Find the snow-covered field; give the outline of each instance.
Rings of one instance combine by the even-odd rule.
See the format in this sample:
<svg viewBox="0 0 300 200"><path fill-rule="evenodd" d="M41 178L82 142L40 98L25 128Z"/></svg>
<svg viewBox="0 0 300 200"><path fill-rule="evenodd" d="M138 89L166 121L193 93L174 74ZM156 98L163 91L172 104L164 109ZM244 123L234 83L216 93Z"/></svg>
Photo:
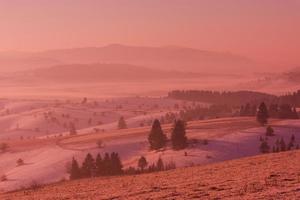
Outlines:
<svg viewBox="0 0 300 200"><path fill-rule="evenodd" d="M89 152L93 154L116 151L120 154L124 167L132 166L136 167L138 158L143 154L147 159L149 164L156 161L160 157L166 162L173 161L179 167L210 163L259 154L260 136L264 136L265 128L258 125L254 118L248 117L225 118L188 122L187 133L190 143L187 149L180 151L173 151L169 144L164 151L149 151L147 136L150 130L149 122L154 118L158 118L168 112L178 112L174 105L179 103L179 107L190 104L185 102L161 98L140 98L128 98L104 100L92 100L88 99L87 103L82 103L82 100L71 100L57 101L49 100L45 101L31 100L1 100L0 135L1 142L6 142L9 146L8 150L0 155L0 175L6 175L7 180L0 182L0 190L5 191L19 189L35 183L47 183L67 179L66 167L71 160L73 156L81 162L85 155ZM283 121L271 120L271 123L275 130L275 136L269 138L268 143L272 147L277 139L285 138L287 145L293 133L296 139L296 144L300 144L300 120L287 120ZM77 135L69 137L68 128L63 126L63 123L76 122ZM117 130L117 122L120 116L124 116L128 125L129 129ZM170 136L172 125L166 124L162 126L166 134ZM24 161L25 165L17 166L16 162L20 158ZM96 144L100 139L104 147L98 148ZM140 123L144 123L144 127L140 127ZM95 128L102 131L95 132ZM93 122L88 123L91 117ZM205 139L208 143L204 144Z"/></svg>

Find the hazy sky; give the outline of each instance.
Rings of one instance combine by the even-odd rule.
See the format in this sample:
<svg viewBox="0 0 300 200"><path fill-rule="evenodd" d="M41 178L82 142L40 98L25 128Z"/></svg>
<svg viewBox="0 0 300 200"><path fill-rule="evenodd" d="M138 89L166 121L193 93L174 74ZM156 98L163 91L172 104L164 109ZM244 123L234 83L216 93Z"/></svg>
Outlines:
<svg viewBox="0 0 300 200"><path fill-rule="evenodd" d="M198 48L205 50L228 51L238 54L244 55L257 60L272 63L291 65L300 64L300 0L294 0L0 0L0 50L36 50L90 46L100 46L112 43L159 46L164 45L178 45Z"/></svg>

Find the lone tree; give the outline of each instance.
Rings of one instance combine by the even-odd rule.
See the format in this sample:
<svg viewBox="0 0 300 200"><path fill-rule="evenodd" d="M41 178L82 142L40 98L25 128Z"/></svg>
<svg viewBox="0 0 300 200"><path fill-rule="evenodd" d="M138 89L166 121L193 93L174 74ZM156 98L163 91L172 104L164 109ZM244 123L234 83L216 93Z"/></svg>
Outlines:
<svg viewBox="0 0 300 200"><path fill-rule="evenodd" d="M73 157L72 162L70 174L70 179L72 180L81 178L81 171L78 164L77 160Z"/></svg>
<svg viewBox="0 0 300 200"><path fill-rule="evenodd" d="M262 102L259 107L257 113L256 117L258 122L262 125L263 125L267 124L269 116L267 107L265 103L263 102Z"/></svg>
<svg viewBox="0 0 300 200"><path fill-rule="evenodd" d="M25 164L24 163L23 159L19 158L16 163L17 163L17 166L21 166Z"/></svg>
<svg viewBox="0 0 300 200"><path fill-rule="evenodd" d="M126 121L125 120L123 116L121 116L118 122L118 128L121 129L126 129L127 127Z"/></svg>
<svg viewBox="0 0 300 200"><path fill-rule="evenodd" d="M178 150L183 149L187 147L187 141L186 132L185 128L186 129L184 121L180 120L177 120L174 125L174 128L172 132L171 138L173 149Z"/></svg>
<svg viewBox="0 0 300 200"><path fill-rule="evenodd" d="M157 150L164 147L166 144L167 137L166 136L163 132L163 131L160 124L159 120L155 119L152 126L149 136L148 135L148 140L150 144L150 148L156 150Z"/></svg>
<svg viewBox="0 0 300 200"><path fill-rule="evenodd" d="M143 172L145 168L146 168L148 164L146 158L143 156L141 156L138 162L138 166L141 170Z"/></svg>

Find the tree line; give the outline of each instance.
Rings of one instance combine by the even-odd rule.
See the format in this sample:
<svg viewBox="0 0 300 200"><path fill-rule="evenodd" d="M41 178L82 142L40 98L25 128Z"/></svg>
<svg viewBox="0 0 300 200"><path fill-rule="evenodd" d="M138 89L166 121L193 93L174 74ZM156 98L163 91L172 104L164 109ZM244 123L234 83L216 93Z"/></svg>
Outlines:
<svg viewBox="0 0 300 200"><path fill-rule="evenodd" d="M103 176L128 175L136 174L149 173L168 170L175 169L176 167L175 163L171 161L165 164L161 157L159 157L156 163L149 164L145 157L143 155L138 159L137 168L133 167L132 166L126 169L123 169L123 165L119 156L115 151L110 154L106 152L103 159L100 154L97 154L96 159L93 158L92 154L88 153L80 166L78 162L73 156L70 168L68 172L70 175L70 179L72 180L84 178L99 177Z"/></svg>
<svg viewBox="0 0 300 200"><path fill-rule="evenodd" d="M182 100L196 101L207 102L215 104L224 104L232 106L240 106L249 103L253 105L257 105L262 101L268 104L275 104L282 105L287 104L293 107L300 107L300 90L290 93L283 95L278 96L265 93L250 91L236 91L232 92L228 91L221 92L217 91L201 90L176 90L168 92L168 97L171 98Z"/></svg>
<svg viewBox="0 0 300 200"><path fill-rule="evenodd" d="M123 173L122 167L123 168L119 155L115 152L110 153L112 154L106 153L105 154L103 159L101 155L102 154L97 154L96 159L93 158L92 154L88 153L80 166L77 160L73 157L71 165L71 168L69 172L70 174L70 179L88 178L93 177L106 176L119 175Z"/></svg>
<svg viewBox="0 0 300 200"><path fill-rule="evenodd" d="M275 104L271 104L268 106L264 103L263 102L260 106L259 110L263 109L265 110L262 112L266 112L267 116L271 118L288 119L299 119L299 117L296 108L288 104L280 104L282 105ZM241 106L239 113L240 116L255 116L257 113L257 109L259 108L255 105L251 105L250 103L246 103L248 104Z"/></svg>
<svg viewBox="0 0 300 200"><path fill-rule="evenodd" d="M216 104L224 104L232 106L240 106L240 105L248 103L257 104L262 101L267 102L271 101L276 98L276 96L264 93L249 91L239 91L233 92L227 91L221 92L217 91L201 90L175 90L168 93L168 97L171 98L182 100L196 101L205 102Z"/></svg>

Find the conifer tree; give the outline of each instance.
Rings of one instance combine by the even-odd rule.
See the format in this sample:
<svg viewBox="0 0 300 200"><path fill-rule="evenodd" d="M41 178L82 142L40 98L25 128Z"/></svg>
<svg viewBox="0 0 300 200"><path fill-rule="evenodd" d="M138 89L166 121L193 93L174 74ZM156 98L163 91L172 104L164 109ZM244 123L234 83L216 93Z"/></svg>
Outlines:
<svg viewBox="0 0 300 200"><path fill-rule="evenodd" d="M260 152L263 153L269 153L270 149L270 148L268 144L266 139L264 139L261 143L260 148Z"/></svg>
<svg viewBox="0 0 300 200"><path fill-rule="evenodd" d="M111 168L112 166L111 170L112 174L110 175L118 175L122 174L122 169L123 167L119 156L118 153L112 152L111 155L110 159L111 158L110 162L111 160Z"/></svg>
<svg viewBox="0 0 300 200"><path fill-rule="evenodd" d="M121 116L118 122L118 128L121 129L127 129L127 124L123 116Z"/></svg>
<svg viewBox="0 0 300 200"><path fill-rule="evenodd" d="M82 165L81 172L82 172L82 176L85 177L92 177L94 175L95 169L95 162L91 154L89 153L88 153Z"/></svg>
<svg viewBox="0 0 300 200"><path fill-rule="evenodd" d="M96 175L98 176L102 176L104 173L104 169L105 171L104 166L104 164L102 158L100 154L97 154L95 165L96 171Z"/></svg>
<svg viewBox="0 0 300 200"><path fill-rule="evenodd" d="M281 138L280 143L280 151L286 151L286 146L285 142L283 138Z"/></svg>
<svg viewBox="0 0 300 200"><path fill-rule="evenodd" d="M148 137L148 139L150 146L151 149L157 150L164 147L166 145L166 141L167 139L165 134L164 134L160 124L159 120L155 119L152 126L150 133Z"/></svg>
<svg viewBox="0 0 300 200"><path fill-rule="evenodd" d="M262 102L259 107L256 115L257 121L262 125L263 125L267 124L269 116L267 107L265 103L263 102Z"/></svg>
<svg viewBox="0 0 300 200"><path fill-rule="evenodd" d="M70 179L72 180L81 178L81 171L77 161L73 156L71 167L70 175Z"/></svg>
<svg viewBox="0 0 300 200"><path fill-rule="evenodd" d="M138 166L141 170L143 172L145 168L146 168L148 164L146 158L143 156L141 156L138 162Z"/></svg>
<svg viewBox="0 0 300 200"><path fill-rule="evenodd" d="M187 147L187 143L186 130L184 121L180 120L177 120L174 125L174 126L171 137L172 145L173 149L178 150L183 149Z"/></svg>
<svg viewBox="0 0 300 200"><path fill-rule="evenodd" d="M106 152L103 160L103 170L104 168L103 173L103 175L107 176L112 174L111 167L111 162L110 155L107 153Z"/></svg>
<svg viewBox="0 0 300 200"><path fill-rule="evenodd" d="M156 167L157 171L163 171L164 169L164 164L162 159L161 158L160 156L157 162Z"/></svg>

